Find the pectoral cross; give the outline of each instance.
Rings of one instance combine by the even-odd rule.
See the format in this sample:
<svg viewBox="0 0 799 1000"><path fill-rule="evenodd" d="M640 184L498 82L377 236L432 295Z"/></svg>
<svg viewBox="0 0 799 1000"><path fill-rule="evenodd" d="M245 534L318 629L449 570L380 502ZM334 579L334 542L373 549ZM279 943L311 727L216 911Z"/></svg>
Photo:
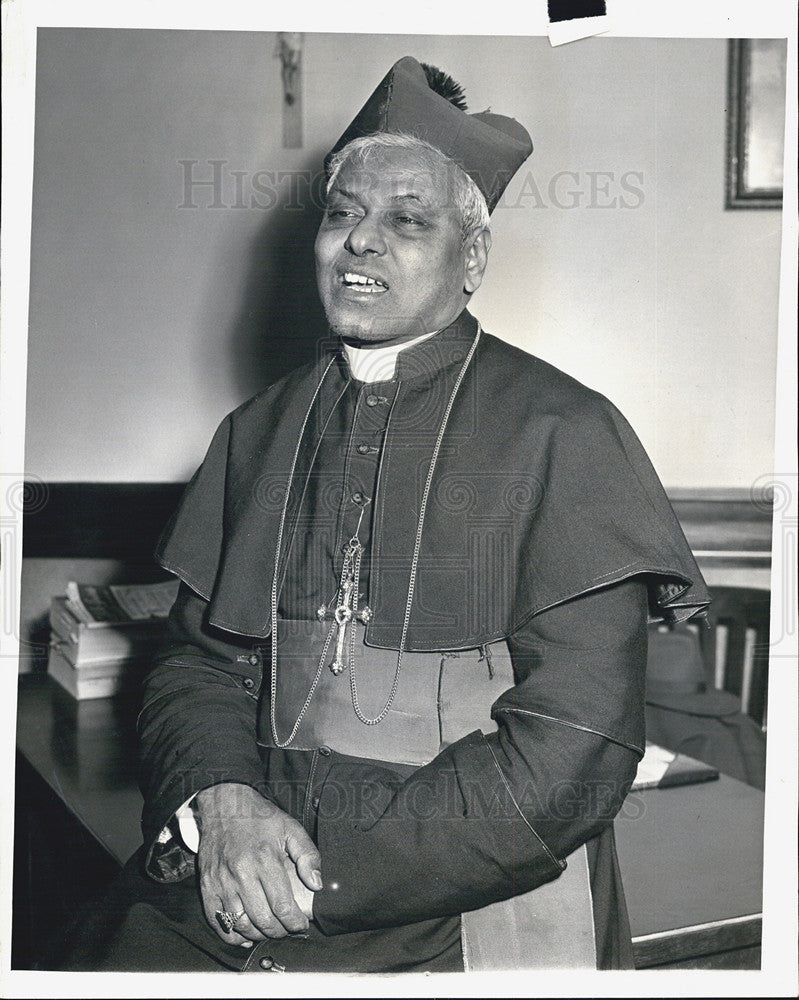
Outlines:
<svg viewBox="0 0 799 1000"><path fill-rule="evenodd" d="M356 622L366 623L372 619L372 610L366 605L359 609L359 580L361 559L364 549L358 538L356 533L347 544L344 551L344 558L337 598L337 603L333 611L334 622L338 629L335 657L328 667L334 675L340 675L347 667L344 650L348 626L350 630L350 661L354 655ZM327 607L323 605L317 611L318 619L323 622L327 615Z"/></svg>

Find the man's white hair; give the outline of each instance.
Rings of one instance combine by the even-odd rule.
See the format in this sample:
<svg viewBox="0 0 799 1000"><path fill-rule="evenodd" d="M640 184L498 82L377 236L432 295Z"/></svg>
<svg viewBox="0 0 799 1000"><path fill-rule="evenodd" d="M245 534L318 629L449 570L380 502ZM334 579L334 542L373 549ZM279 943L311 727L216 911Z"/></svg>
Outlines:
<svg viewBox="0 0 799 1000"><path fill-rule="evenodd" d="M462 245L466 246L481 230L489 228L489 212L485 198L472 178L453 160L427 141L406 133L373 133L352 140L331 156L328 165L329 177L326 189L328 193L344 165L354 158L364 165L379 151L399 149L417 154L420 170L430 169L430 161L445 168L454 204L460 216Z"/></svg>

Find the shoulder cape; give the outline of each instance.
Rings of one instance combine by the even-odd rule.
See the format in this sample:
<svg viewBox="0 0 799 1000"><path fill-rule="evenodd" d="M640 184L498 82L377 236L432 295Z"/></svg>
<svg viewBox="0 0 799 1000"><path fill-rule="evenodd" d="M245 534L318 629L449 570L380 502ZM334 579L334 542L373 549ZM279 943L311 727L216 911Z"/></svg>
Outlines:
<svg viewBox="0 0 799 1000"><path fill-rule="evenodd" d="M420 650L467 648L509 636L534 614L636 575L647 580L650 620L683 620L703 611L710 599L682 531L646 453L626 420L607 399L542 361L483 333L447 424L429 498L406 648ZM155 557L209 602L209 623L242 635L265 637L270 629L270 592L281 509L288 489L287 540L325 419L340 390L328 376L311 408L327 359L299 369L226 416L159 544ZM422 490L443 413L477 324L466 311L450 328L405 353L396 403L384 446L372 533L369 644L393 649L399 646ZM291 461L306 414L293 483L288 483ZM287 545L279 554L284 567Z"/></svg>

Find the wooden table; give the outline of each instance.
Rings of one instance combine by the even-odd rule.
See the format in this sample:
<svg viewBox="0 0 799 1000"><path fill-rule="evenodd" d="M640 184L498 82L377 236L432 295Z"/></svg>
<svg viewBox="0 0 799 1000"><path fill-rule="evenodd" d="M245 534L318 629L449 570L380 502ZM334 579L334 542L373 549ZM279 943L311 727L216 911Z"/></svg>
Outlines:
<svg viewBox="0 0 799 1000"><path fill-rule="evenodd" d="M615 822L619 860L631 924L637 966L758 968L761 927L764 792L721 774L719 780L686 786L631 792Z"/></svg>
<svg viewBox="0 0 799 1000"><path fill-rule="evenodd" d="M121 866L142 843L140 821L142 799L136 783L137 747L135 728L136 704L129 698L112 698L75 701L46 675L25 675L20 680L17 723L17 750L104 851Z"/></svg>
<svg viewBox="0 0 799 1000"><path fill-rule="evenodd" d="M763 793L723 775L720 780L696 785L631 793L616 821L617 845L632 929L637 966L758 968L762 887ZM17 750L28 766L37 774L109 859L121 866L141 843L139 823L142 800L136 785L135 705L129 700L109 698L76 703L46 676L21 678L18 714ZM18 793L18 802L24 805L25 796Z"/></svg>

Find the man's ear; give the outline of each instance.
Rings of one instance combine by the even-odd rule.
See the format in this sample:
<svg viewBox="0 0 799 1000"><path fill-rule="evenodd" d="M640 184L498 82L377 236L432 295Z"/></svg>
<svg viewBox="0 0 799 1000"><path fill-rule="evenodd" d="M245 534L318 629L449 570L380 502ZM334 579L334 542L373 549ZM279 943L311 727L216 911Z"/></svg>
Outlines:
<svg viewBox="0 0 799 1000"><path fill-rule="evenodd" d="M465 265L464 292L470 295L480 287L487 264L488 256L491 246L491 234L489 229L485 228L479 232L465 251Z"/></svg>

